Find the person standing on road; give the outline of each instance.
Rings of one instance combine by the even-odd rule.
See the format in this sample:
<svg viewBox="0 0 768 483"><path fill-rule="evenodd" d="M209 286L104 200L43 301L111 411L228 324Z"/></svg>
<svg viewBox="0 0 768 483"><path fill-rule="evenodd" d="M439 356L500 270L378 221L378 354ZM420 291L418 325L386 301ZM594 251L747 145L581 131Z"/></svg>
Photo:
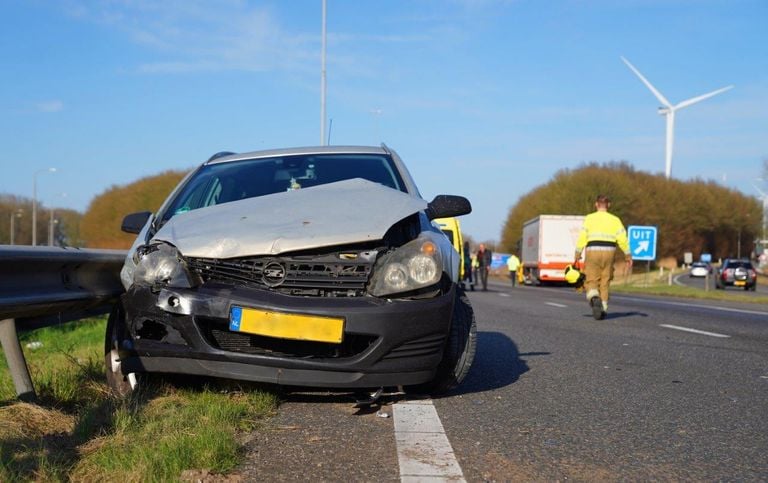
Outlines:
<svg viewBox="0 0 768 483"><path fill-rule="evenodd" d="M518 270L520 266L520 261L518 257L513 253L509 257L507 261L507 265L511 281L512 287L515 287L518 276Z"/></svg>
<svg viewBox="0 0 768 483"><path fill-rule="evenodd" d="M596 211L586 216L576 244L575 263L579 262L583 251L585 252L584 271L586 278L584 285L586 292L586 297L591 307L595 319L600 320L607 315L610 282L613 278L615 252L618 247L624 254L628 270L633 265L626 230L621 220L616 216L608 212L612 201L608 196L600 194L596 197L595 206Z"/></svg>
<svg viewBox="0 0 768 483"><path fill-rule="evenodd" d="M485 245L481 242L476 256L476 260L478 267L478 272L480 280L482 284L482 290L487 291L488 276L490 269L492 257L491 251L486 249Z"/></svg>
<svg viewBox="0 0 768 483"><path fill-rule="evenodd" d="M463 281L469 284L470 290L474 291L474 284L472 275L474 270L473 263L474 263L473 258L471 254L471 250L469 241L465 241L463 245L463 259L464 266Z"/></svg>

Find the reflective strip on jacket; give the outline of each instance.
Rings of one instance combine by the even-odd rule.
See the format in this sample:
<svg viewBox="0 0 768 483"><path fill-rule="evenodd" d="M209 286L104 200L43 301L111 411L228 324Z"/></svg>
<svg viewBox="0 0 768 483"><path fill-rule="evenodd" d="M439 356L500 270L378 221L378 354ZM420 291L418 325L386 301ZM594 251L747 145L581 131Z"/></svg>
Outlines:
<svg viewBox="0 0 768 483"><path fill-rule="evenodd" d="M604 242L615 243L625 254L629 254L629 244L626 231L620 219L611 213L600 211L596 211L586 216L576 244L576 250L581 251L591 242Z"/></svg>

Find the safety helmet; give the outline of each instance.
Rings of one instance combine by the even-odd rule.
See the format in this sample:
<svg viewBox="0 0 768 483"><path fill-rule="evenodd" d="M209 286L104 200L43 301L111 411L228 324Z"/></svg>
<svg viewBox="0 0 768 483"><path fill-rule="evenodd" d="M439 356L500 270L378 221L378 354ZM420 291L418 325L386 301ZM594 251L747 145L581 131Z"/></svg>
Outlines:
<svg viewBox="0 0 768 483"><path fill-rule="evenodd" d="M582 274L576 268L571 265L566 265L564 272L566 281L571 284L576 284L579 280Z"/></svg>

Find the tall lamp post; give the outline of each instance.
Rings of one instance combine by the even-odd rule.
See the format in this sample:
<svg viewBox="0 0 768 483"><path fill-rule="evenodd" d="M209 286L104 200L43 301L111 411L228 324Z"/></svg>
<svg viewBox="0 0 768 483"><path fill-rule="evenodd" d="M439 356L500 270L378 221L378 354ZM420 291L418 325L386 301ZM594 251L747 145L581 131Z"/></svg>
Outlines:
<svg viewBox="0 0 768 483"><path fill-rule="evenodd" d="M37 197L36 199L37 191L37 177L40 173L47 172L56 172L56 168L50 167L52 168L46 168L35 171L33 175L33 190L32 223L32 246L36 246L37 242L37 234L36 230L37 218Z"/></svg>
<svg viewBox="0 0 768 483"><path fill-rule="evenodd" d="M23 211L21 208L11 213L10 218L10 245L15 245L15 218L21 218Z"/></svg>
<svg viewBox="0 0 768 483"><path fill-rule="evenodd" d="M745 213L744 217L747 219L744 221L740 221L738 233L737 246L737 259L741 259L741 240L742 230L745 224L748 224L749 217L749 213Z"/></svg>
<svg viewBox="0 0 768 483"><path fill-rule="evenodd" d="M762 190L756 185L752 183L753 187L760 193L762 200L763 207L762 220L762 231L761 244L764 249L768 248L768 241L766 238L766 221L768 218L768 194ZM766 181L762 178L757 178L758 181Z"/></svg>
<svg viewBox="0 0 768 483"><path fill-rule="evenodd" d="M322 0L322 19L321 62L321 81L320 92L321 96L320 131L320 145L324 147L327 143L325 134L326 130L326 45L326 36L327 0Z"/></svg>
<svg viewBox="0 0 768 483"><path fill-rule="evenodd" d="M55 221L55 210L52 205L50 209L49 226L48 245L53 247L54 241L55 225L58 221ZM59 197L67 197L67 193L59 193Z"/></svg>

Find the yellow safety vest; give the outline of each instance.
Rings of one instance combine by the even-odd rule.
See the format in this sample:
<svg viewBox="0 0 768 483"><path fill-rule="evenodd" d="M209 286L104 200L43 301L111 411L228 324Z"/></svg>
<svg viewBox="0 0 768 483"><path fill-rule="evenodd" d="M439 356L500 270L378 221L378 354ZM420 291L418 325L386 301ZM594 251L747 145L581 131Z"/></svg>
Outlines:
<svg viewBox="0 0 768 483"><path fill-rule="evenodd" d="M620 219L614 215L610 213L602 211L597 211L586 216L576 244L576 250L580 252L587 246L601 245L606 246L614 245L621 249L625 254L629 254L629 244L626 231Z"/></svg>

